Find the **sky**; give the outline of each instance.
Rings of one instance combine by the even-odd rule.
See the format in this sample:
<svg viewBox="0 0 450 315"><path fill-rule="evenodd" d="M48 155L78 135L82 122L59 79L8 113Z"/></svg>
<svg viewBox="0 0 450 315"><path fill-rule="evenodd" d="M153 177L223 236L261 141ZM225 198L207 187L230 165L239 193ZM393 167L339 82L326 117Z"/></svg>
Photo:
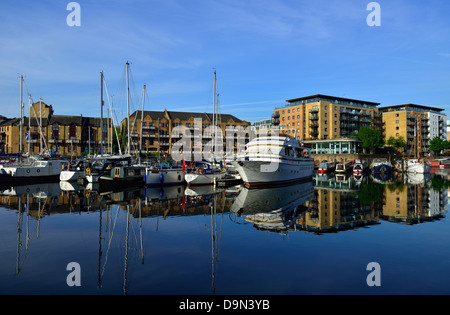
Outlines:
<svg viewBox="0 0 450 315"><path fill-rule="evenodd" d="M213 75L216 70L220 112L251 122L271 118L274 108L286 105L286 100L316 94L323 94L381 103L385 106L411 103L442 108L450 112L450 0L393 0L377 1L381 9L380 26L368 26L367 18L371 11L367 10L369 0L113 0L79 1L81 26L69 26L66 19L74 10L67 10L68 1L37 0L0 1L0 115L18 118L20 100L19 75L25 76L24 103L28 104L28 93L34 102L41 100L53 106L55 115L78 115L100 117L100 71L105 75L105 103L109 109L112 96L113 109L119 120L127 113L125 63L130 62L130 111L141 109L143 88L146 84L144 110L213 112Z"/></svg>

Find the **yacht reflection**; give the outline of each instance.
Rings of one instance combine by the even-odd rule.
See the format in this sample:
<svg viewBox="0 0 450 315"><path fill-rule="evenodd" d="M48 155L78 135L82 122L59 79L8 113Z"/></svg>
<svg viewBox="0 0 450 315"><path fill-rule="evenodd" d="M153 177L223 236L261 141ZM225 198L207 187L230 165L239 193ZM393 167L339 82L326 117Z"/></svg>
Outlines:
<svg viewBox="0 0 450 315"><path fill-rule="evenodd" d="M423 184L427 184L431 179L431 174L429 173L422 174L418 173L407 173L405 177L407 181L408 184L417 185Z"/></svg>
<svg viewBox="0 0 450 315"><path fill-rule="evenodd" d="M314 190L314 186L312 181L294 185L270 188L254 189L243 188L232 205L230 210L238 216L245 216L246 221L254 224L255 228L263 230L279 232L288 230L292 225L297 215L306 210L308 204L313 196Z"/></svg>

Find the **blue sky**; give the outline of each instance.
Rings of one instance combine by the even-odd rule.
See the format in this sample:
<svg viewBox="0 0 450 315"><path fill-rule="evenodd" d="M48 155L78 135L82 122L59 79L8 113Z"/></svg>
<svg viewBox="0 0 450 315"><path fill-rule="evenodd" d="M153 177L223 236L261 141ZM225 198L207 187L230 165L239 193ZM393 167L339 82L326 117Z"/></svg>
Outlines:
<svg viewBox="0 0 450 315"><path fill-rule="evenodd" d="M381 5L381 27L369 27L366 22L368 0L185 0L77 1L81 7L81 27L69 27L66 23L68 1L30 1L18 0L0 2L0 116L19 117L19 74L24 74L26 86L34 101L43 100L54 107L56 114L100 116L100 71L104 71L108 95L112 95L117 116L125 114L125 62L131 62L132 86L132 110L138 108L143 85L147 85L146 110L212 111L213 69L217 71L221 111L252 122L270 117L275 107L284 106L285 100L318 93L377 102L382 106L413 103L450 109L450 0L419 1L415 0L376 1Z"/></svg>

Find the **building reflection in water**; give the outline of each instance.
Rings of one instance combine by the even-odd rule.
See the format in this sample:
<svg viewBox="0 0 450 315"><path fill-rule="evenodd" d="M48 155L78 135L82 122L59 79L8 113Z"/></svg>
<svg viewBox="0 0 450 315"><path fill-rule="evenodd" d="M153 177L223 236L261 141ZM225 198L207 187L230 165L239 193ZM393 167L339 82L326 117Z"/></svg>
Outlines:
<svg viewBox="0 0 450 315"><path fill-rule="evenodd" d="M448 181L439 175L433 177L429 174L425 175L421 174L410 174L407 176L401 177L394 181L386 185L383 203L383 210L382 219L387 221L410 224L414 224L427 221L431 221L442 218L447 211L448 203L448 187Z"/></svg>
<svg viewBox="0 0 450 315"><path fill-rule="evenodd" d="M297 219L296 229L310 231L316 233L328 233L342 231L370 225L378 224L381 211L381 201L382 195L380 194L374 198L367 198L364 194L367 185L372 185L368 181L368 179L361 176L355 177L347 175L341 175L337 176L315 176L314 195L311 209L307 211Z"/></svg>

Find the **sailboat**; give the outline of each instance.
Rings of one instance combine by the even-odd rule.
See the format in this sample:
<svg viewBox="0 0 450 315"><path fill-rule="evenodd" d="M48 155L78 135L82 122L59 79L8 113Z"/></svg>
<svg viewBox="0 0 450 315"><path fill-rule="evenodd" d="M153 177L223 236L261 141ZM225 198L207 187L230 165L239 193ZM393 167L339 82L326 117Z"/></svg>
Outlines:
<svg viewBox="0 0 450 315"><path fill-rule="evenodd" d="M428 164L424 161L417 158L418 154L416 153L417 151L417 147L416 143L417 139L416 134L416 130L417 126L414 126L414 141L413 145L414 151L414 158L412 159L407 160L406 165L406 170L409 175L409 173L420 174L426 174L431 172L431 165Z"/></svg>
<svg viewBox="0 0 450 315"><path fill-rule="evenodd" d="M62 169L62 166L65 161L61 160L53 160L49 158L44 158L42 155L30 156L30 148L29 148L28 156L29 156L27 161L22 161L23 145L22 141L23 129L23 104L22 100L23 82L23 77L21 74L20 79L20 124L19 153L20 160L11 163L0 165L0 180L2 184L12 184L16 185L25 184L30 184L40 182L46 182L56 180L58 179ZM29 95L29 101L30 105L29 108L31 108L31 95ZM38 121L39 129L42 130L42 125ZM29 123L31 119L31 115L29 112ZM43 136L41 132L41 141L43 140Z"/></svg>
<svg viewBox="0 0 450 315"><path fill-rule="evenodd" d="M99 175L99 185L104 187L112 188L118 185L131 185L129 184L137 185L144 184L145 166L141 165L137 165L133 162L130 154L131 150L130 127L130 107L129 100L130 102L129 87L129 62L126 62L127 102L127 149L126 154L122 155L100 156L99 159L105 159L104 167ZM101 105L103 108L103 94L101 97ZM103 133L101 136L101 144L103 141ZM101 77L103 81L103 71ZM103 82L102 83L102 93L103 91ZM101 122L101 126L103 126L103 122Z"/></svg>
<svg viewBox="0 0 450 315"><path fill-rule="evenodd" d="M190 172L185 174L185 181L190 185L212 185L218 180L226 176L226 172L220 166L220 164L216 163L214 156L211 161L199 161L192 167ZM219 116L216 100L216 86L217 80L216 75L216 71L214 71L214 85L213 118L212 125L213 127L214 135L212 151L218 150L218 135L217 128L221 128L218 125L218 114Z"/></svg>

